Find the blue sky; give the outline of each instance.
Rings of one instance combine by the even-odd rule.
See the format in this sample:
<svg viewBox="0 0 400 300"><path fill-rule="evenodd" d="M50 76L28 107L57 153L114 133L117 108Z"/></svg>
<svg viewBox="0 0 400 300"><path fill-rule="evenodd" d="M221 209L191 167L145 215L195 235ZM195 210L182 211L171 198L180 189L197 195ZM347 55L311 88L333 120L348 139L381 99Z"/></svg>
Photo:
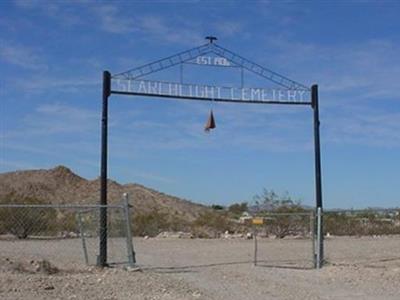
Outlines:
<svg viewBox="0 0 400 300"><path fill-rule="evenodd" d="M0 172L22 169L50 168L62 163L86 178L95 178L99 175L101 92L102 70L117 73L204 43L204 36L212 34L218 37L218 44L262 65L307 85L318 83L320 91L321 129L324 206L329 208L338 207L399 206L398 186L400 163L399 155L400 145L400 39L399 2L393 1L287 1L167 1L125 2L83 1L0 1L0 97ZM161 191L203 203L228 204L239 201L249 201L265 187L281 193L285 191L309 205L314 205L312 113L310 108L263 105L241 105L135 98L113 95L110 99L109 175L122 183L137 182ZM203 127L211 107L215 113L217 129L209 134L204 133ZM194 67L185 69L185 76L193 81L209 78ZM245 84L252 86L257 80L245 75ZM220 79L228 76L221 70Z"/></svg>

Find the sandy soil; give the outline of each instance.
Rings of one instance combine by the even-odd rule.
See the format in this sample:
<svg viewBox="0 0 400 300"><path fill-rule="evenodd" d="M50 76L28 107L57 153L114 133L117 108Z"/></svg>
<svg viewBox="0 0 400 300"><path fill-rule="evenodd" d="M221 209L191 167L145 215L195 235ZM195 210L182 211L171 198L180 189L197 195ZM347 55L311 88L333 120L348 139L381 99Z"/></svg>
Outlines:
<svg viewBox="0 0 400 300"><path fill-rule="evenodd" d="M149 239L133 239L141 272L130 272L118 267L102 270L92 267L83 267L83 257L79 239L55 241L40 242L34 241L0 241L0 299L198 299L400 299L400 237L391 237L371 238L331 238L327 240L325 250L328 263L322 270L312 269L311 242L307 240L298 240L292 239L278 240L264 239L259 241L259 261L257 266L253 265L253 240ZM60 270L51 275L45 271L11 266L19 263L30 265L33 260L46 258ZM115 240L111 243L110 254L114 259L123 257L125 252L124 242Z"/></svg>

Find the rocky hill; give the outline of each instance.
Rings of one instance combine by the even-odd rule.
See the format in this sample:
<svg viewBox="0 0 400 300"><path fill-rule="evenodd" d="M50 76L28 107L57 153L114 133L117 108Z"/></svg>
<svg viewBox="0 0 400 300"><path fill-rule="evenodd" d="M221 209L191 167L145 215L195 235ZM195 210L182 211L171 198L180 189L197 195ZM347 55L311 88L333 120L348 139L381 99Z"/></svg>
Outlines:
<svg viewBox="0 0 400 300"><path fill-rule="evenodd" d="M0 174L0 200L6 202L6 197L12 193L18 196L28 196L37 198L47 203L64 204L97 204L99 200L100 190L100 184L99 179L92 180L88 180L77 175L68 168L64 166L58 166L52 169L29 170L4 173ZM192 221L202 213L209 211L209 208L189 201L165 194L138 184L131 183L123 185L109 179L108 184L108 197L109 203L116 203L121 200L122 193L128 192L130 196L130 201L133 206L133 210L139 213L144 213L156 210L176 216L182 217L188 221Z"/></svg>

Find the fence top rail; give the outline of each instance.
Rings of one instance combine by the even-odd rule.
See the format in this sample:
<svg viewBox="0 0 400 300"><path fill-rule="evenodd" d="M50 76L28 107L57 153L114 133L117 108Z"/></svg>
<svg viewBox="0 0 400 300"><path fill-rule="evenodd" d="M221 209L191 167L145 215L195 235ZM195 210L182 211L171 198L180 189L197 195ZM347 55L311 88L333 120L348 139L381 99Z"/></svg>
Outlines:
<svg viewBox="0 0 400 300"><path fill-rule="evenodd" d="M123 208L126 206L122 205L90 205L70 204L15 204L11 203L9 204L0 204L0 208L67 208L84 209L88 209L93 208L91 209L102 208Z"/></svg>
<svg viewBox="0 0 400 300"><path fill-rule="evenodd" d="M399 212L400 210L400 208L386 208L373 209L366 208L368 209L358 209L340 210L341 209L334 210L324 210L324 214L337 213L344 213L342 214L351 213L373 213L386 212L384 213L393 212Z"/></svg>
<svg viewBox="0 0 400 300"><path fill-rule="evenodd" d="M315 213L313 212L315 211L309 211L305 212L299 212L281 213L277 212L277 213L272 212L268 212L260 214L257 214L253 216L256 217L260 217L258 218L273 216L299 216L297 215L309 216Z"/></svg>

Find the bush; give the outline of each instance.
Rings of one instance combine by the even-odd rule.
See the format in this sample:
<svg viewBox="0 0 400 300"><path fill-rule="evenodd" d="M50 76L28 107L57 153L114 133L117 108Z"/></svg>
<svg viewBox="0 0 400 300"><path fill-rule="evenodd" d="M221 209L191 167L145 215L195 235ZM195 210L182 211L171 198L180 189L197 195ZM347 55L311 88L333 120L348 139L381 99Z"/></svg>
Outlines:
<svg viewBox="0 0 400 300"><path fill-rule="evenodd" d="M5 234L9 233L14 235L20 239L25 239L30 235L34 234L51 233L56 232L56 211L51 208L25 207L2 207L0 210L0 233ZM44 204L44 202L34 197L18 196L14 193L12 193L0 199L0 204L22 204L31 205Z"/></svg>
<svg viewBox="0 0 400 300"><path fill-rule="evenodd" d="M248 206L247 202L243 202L241 203L237 203L233 204L228 207L228 211L234 215L236 217L240 217L243 213L244 212L248 211Z"/></svg>
<svg viewBox="0 0 400 300"><path fill-rule="evenodd" d="M224 206L216 204L212 204L214 205L211 205L211 208L215 210L224 210Z"/></svg>
<svg viewBox="0 0 400 300"><path fill-rule="evenodd" d="M389 215L382 215L375 211L355 212L347 212L325 213L324 220L324 231L325 233L329 232L330 234L342 236L346 235L350 236L357 235L357 236L372 235L400 234L400 226L395 225L396 218Z"/></svg>
<svg viewBox="0 0 400 300"><path fill-rule="evenodd" d="M138 236L149 236L153 237L157 235L163 231L185 231L189 226L188 222L176 216L175 217L171 215L164 212L157 210L145 213L137 213L133 215L132 223L133 235Z"/></svg>
<svg viewBox="0 0 400 300"><path fill-rule="evenodd" d="M228 231L233 231L233 225L234 225L226 215L222 213L210 211L211 212L206 212L200 215L192 224L192 232L196 237L205 238L210 238L217 237L221 233Z"/></svg>
<svg viewBox="0 0 400 300"><path fill-rule="evenodd" d="M299 213L303 213L308 211L303 208L300 201L293 201L289 194L287 193L280 195L271 190L264 189L262 194L255 196L255 208L258 216L264 216L267 220L266 233L275 235L278 238L283 238L288 235L306 235L310 228L310 217Z"/></svg>

